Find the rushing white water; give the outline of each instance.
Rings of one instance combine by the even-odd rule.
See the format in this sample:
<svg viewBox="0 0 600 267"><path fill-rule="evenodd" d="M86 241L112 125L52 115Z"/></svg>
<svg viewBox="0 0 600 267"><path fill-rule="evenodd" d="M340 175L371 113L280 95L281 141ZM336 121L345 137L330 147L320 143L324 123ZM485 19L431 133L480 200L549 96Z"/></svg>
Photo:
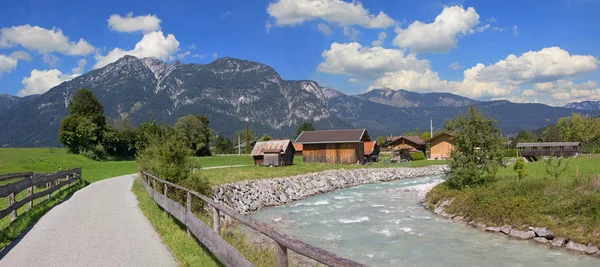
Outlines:
<svg viewBox="0 0 600 267"><path fill-rule="evenodd" d="M278 207L268 208L253 214L253 218L271 223L284 232L298 237L306 242L359 262L374 266L576 266L600 266L600 259L589 256L575 254L562 249L552 249L526 241L511 240L502 235L488 233L438 217L423 208L419 202L430 188L442 181L441 175L383 183L364 185L315 196Z"/></svg>

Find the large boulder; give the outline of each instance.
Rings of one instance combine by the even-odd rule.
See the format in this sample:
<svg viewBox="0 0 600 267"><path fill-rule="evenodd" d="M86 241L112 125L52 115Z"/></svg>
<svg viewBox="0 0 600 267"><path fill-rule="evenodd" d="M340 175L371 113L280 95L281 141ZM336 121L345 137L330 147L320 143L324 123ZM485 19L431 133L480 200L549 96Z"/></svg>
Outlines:
<svg viewBox="0 0 600 267"><path fill-rule="evenodd" d="M552 231L544 227L535 227L532 229L538 237L543 237L550 240L554 239L554 235Z"/></svg>
<svg viewBox="0 0 600 267"><path fill-rule="evenodd" d="M487 226L485 230L489 232L493 232L497 233L501 231L501 227L495 227L489 226L488 228Z"/></svg>
<svg viewBox="0 0 600 267"><path fill-rule="evenodd" d="M582 244L577 243L572 241L570 241L566 244L566 248L571 250L580 252L585 253L587 249L587 246Z"/></svg>
<svg viewBox="0 0 600 267"><path fill-rule="evenodd" d="M512 226L508 225L506 225L502 227L501 226L500 231L503 233L508 235L512 229Z"/></svg>
<svg viewBox="0 0 600 267"><path fill-rule="evenodd" d="M533 240L539 243L545 244L551 241L549 241L549 240L543 237L536 237L534 238L533 239Z"/></svg>
<svg viewBox="0 0 600 267"><path fill-rule="evenodd" d="M566 242L567 242L565 238L559 237L558 238L554 238L551 244L553 248L554 247L561 247L565 246Z"/></svg>
<svg viewBox="0 0 600 267"><path fill-rule="evenodd" d="M590 245L589 243L585 252L586 254L590 254L591 255L597 253L600 249L596 246L595 246L590 243Z"/></svg>
<svg viewBox="0 0 600 267"><path fill-rule="evenodd" d="M533 231L522 231L514 229L513 229L509 232L509 236L515 237L515 238L527 240L527 239L531 239L537 236L535 234Z"/></svg>

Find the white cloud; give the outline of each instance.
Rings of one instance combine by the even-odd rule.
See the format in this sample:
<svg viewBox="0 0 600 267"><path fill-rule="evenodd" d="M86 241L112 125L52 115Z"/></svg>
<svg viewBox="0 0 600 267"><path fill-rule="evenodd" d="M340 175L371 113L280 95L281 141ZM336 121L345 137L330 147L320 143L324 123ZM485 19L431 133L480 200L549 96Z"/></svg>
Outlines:
<svg viewBox="0 0 600 267"><path fill-rule="evenodd" d="M30 54L25 51L16 51L10 54L10 56L11 58L19 60L31 61L32 59L30 55Z"/></svg>
<svg viewBox="0 0 600 267"><path fill-rule="evenodd" d="M192 57L201 59L205 57L205 55L203 54L193 54Z"/></svg>
<svg viewBox="0 0 600 267"><path fill-rule="evenodd" d="M486 67L478 75L478 79L484 81L502 81L511 84L538 83L557 80L575 76L597 70L600 63L598 59L590 55L571 55L566 51L558 47L543 48L539 51L531 51L524 53L518 57L512 54L505 59Z"/></svg>
<svg viewBox="0 0 600 267"><path fill-rule="evenodd" d="M225 12L224 15L223 13L221 17L223 18L227 18L231 16L232 14L232 12L230 11Z"/></svg>
<svg viewBox="0 0 600 267"><path fill-rule="evenodd" d="M179 51L179 42L172 33L165 36L162 31L158 31L145 34L142 39L135 46L133 50L124 50L120 48L116 48L104 55L96 54L95 58L97 61L93 68L96 69L107 65L126 55L130 55L142 58L145 57L154 57L161 60L167 60L174 54Z"/></svg>
<svg viewBox="0 0 600 267"><path fill-rule="evenodd" d="M359 34L359 31L349 26L345 26L343 29L343 31L344 35L348 37L353 40L356 39Z"/></svg>
<svg viewBox="0 0 600 267"><path fill-rule="evenodd" d="M18 60L9 56L4 55L0 54L0 78L2 77L3 73L8 73L15 69L17 66Z"/></svg>
<svg viewBox="0 0 600 267"><path fill-rule="evenodd" d="M360 80L356 78L350 78L346 81L352 83L361 83L361 80Z"/></svg>
<svg viewBox="0 0 600 267"><path fill-rule="evenodd" d="M322 23L320 23L317 25L317 29L322 33L325 35L330 35L332 32L331 28L326 24Z"/></svg>
<svg viewBox="0 0 600 267"><path fill-rule="evenodd" d="M372 14L357 1L347 2L340 0L280 0L269 4L267 11L269 15L275 18L275 24L278 26L289 26L298 25L311 20L319 19L341 26L358 25L367 28L387 28L394 25L395 21L386 14L380 11L377 15Z"/></svg>
<svg viewBox="0 0 600 267"><path fill-rule="evenodd" d="M409 69L421 71L430 68L429 61L417 59L415 55L409 54L405 54L404 51L397 49L387 49L380 47L365 47L355 42L342 44L335 42L331 44L329 51L325 50L322 54L324 61L317 68L321 72L336 74L342 74L370 79L375 79L387 72Z"/></svg>
<svg viewBox="0 0 600 267"><path fill-rule="evenodd" d="M494 27L493 26L492 30L495 31L503 32L505 29L501 27L496 27L498 26Z"/></svg>
<svg viewBox="0 0 600 267"><path fill-rule="evenodd" d="M383 42L387 36L387 33L385 32L380 32L378 35L378 39L371 42L373 47L378 47L382 46Z"/></svg>
<svg viewBox="0 0 600 267"><path fill-rule="evenodd" d="M80 74L82 73L84 68L87 64L87 60L82 58L78 62L78 66L72 69L72 73L76 74Z"/></svg>
<svg viewBox="0 0 600 267"><path fill-rule="evenodd" d="M55 67L56 65L60 59L56 56L52 54L46 53L48 54L44 54L43 59L44 62L48 64L52 67Z"/></svg>
<svg viewBox="0 0 600 267"><path fill-rule="evenodd" d="M451 7L445 7L441 13L435 18L434 22L428 24L420 21L416 21L409 25L406 29L400 28L395 29L397 34L392 43L402 48L409 48L413 52L448 52L458 44L458 38L471 33L475 32L474 27L479 24L479 16L473 7L464 10L461 6L453 6Z"/></svg>
<svg viewBox="0 0 600 267"><path fill-rule="evenodd" d="M123 32L133 32L140 31L145 33L157 31L161 29L160 25L161 21L156 15L152 15L138 16L133 17L133 13L129 12L126 17L123 17L118 14L111 15L107 21L110 29L114 31Z"/></svg>
<svg viewBox="0 0 600 267"><path fill-rule="evenodd" d="M216 52L214 52L212 56L214 58L212 59L217 59L218 57L218 53Z"/></svg>
<svg viewBox="0 0 600 267"><path fill-rule="evenodd" d="M517 36L519 35L518 26L514 25L512 29L513 35L513 36Z"/></svg>
<svg viewBox="0 0 600 267"><path fill-rule="evenodd" d="M189 51L184 51L186 52L179 53L173 56L171 56L170 55L169 60L173 61L174 60L182 60L186 57L190 55L192 53Z"/></svg>
<svg viewBox="0 0 600 267"><path fill-rule="evenodd" d="M30 76L23 78L22 83L25 87L17 94L20 96L24 96L36 94L41 94L46 92L53 87L58 85L63 82L68 81L80 75L81 74L64 74L60 71L56 69L46 70L41 71L36 69L31 71Z"/></svg>
<svg viewBox="0 0 600 267"><path fill-rule="evenodd" d="M270 31L273 26L270 21L266 21L265 28L266 28L266 32L269 33L270 33Z"/></svg>
<svg viewBox="0 0 600 267"><path fill-rule="evenodd" d="M454 70L458 70L463 68L463 66L461 66L458 62L454 62L448 66L450 68Z"/></svg>
<svg viewBox="0 0 600 267"><path fill-rule="evenodd" d="M64 35L60 28L45 29L38 26L23 25L9 28L4 28L0 29L0 48L8 48L16 46L21 46L27 49L36 51L43 54L55 52L61 53L67 55L78 55L83 56L93 53L95 49L88 42L83 39L81 39L77 42L70 41L68 37Z"/></svg>

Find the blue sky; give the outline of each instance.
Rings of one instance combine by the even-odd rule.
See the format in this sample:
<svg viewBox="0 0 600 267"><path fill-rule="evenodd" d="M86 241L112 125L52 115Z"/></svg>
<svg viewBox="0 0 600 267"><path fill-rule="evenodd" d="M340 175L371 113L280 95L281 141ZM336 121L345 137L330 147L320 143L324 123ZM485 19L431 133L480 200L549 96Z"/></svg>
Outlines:
<svg viewBox="0 0 600 267"><path fill-rule="evenodd" d="M104 1L100 4L89 4L84 1L2 1L0 12L0 93L25 95L44 92L61 82L112 62L123 55L153 56L166 61L180 60L185 63L209 63L216 57L228 56L256 61L272 66L286 79L311 79L349 94L357 94L373 88L385 87L422 92L450 92L478 99L507 99L517 102L540 102L559 106L571 101L600 100L600 45L600 0L512 1L397 1L373 0L360 3L340 0L281 0L239 1L223 0L219 1Z"/></svg>

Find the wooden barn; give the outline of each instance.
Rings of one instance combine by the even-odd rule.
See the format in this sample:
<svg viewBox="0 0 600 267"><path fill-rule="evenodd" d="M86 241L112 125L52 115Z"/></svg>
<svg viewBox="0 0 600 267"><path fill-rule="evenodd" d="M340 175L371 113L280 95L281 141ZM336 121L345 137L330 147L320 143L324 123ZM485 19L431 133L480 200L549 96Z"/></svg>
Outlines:
<svg viewBox="0 0 600 267"><path fill-rule="evenodd" d="M365 162L375 162L379 161L380 148L376 141L372 141L368 142L364 142L364 148Z"/></svg>
<svg viewBox="0 0 600 267"><path fill-rule="evenodd" d="M255 144L251 154L254 159L255 165L264 166L287 166L293 164L294 154L294 147L290 140L273 140L269 141L262 141Z"/></svg>
<svg viewBox="0 0 600 267"><path fill-rule="evenodd" d="M579 148L579 142L540 142L536 143L518 143L516 147L519 153L519 156L527 158L530 161L537 161L537 157L571 157L576 156L580 153Z"/></svg>
<svg viewBox="0 0 600 267"><path fill-rule="evenodd" d="M297 144L295 143L293 144L295 151L294 155L297 156L302 156L303 154L303 145L301 144Z"/></svg>
<svg viewBox="0 0 600 267"><path fill-rule="evenodd" d="M294 142L303 145L303 156L304 162L316 162L334 164L365 164L364 147L364 142L369 142L371 139L366 129L351 129L347 130L336 130L314 131L303 131Z"/></svg>
<svg viewBox="0 0 600 267"><path fill-rule="evenodd" d="M386 147L390 147L392 151L407 150L413 152L419 151L425 153L426 151L425 141L418 136L395 136L388 139L385 145Z"/></svg>
<svg viewBox="0 0 600 267"><path fill-rule="evenodd" d="M453 134L445 132L443 132L433 137L430 141L430 159L438 160L450 158L450 154L454 147L452 140Z"/></svg>

